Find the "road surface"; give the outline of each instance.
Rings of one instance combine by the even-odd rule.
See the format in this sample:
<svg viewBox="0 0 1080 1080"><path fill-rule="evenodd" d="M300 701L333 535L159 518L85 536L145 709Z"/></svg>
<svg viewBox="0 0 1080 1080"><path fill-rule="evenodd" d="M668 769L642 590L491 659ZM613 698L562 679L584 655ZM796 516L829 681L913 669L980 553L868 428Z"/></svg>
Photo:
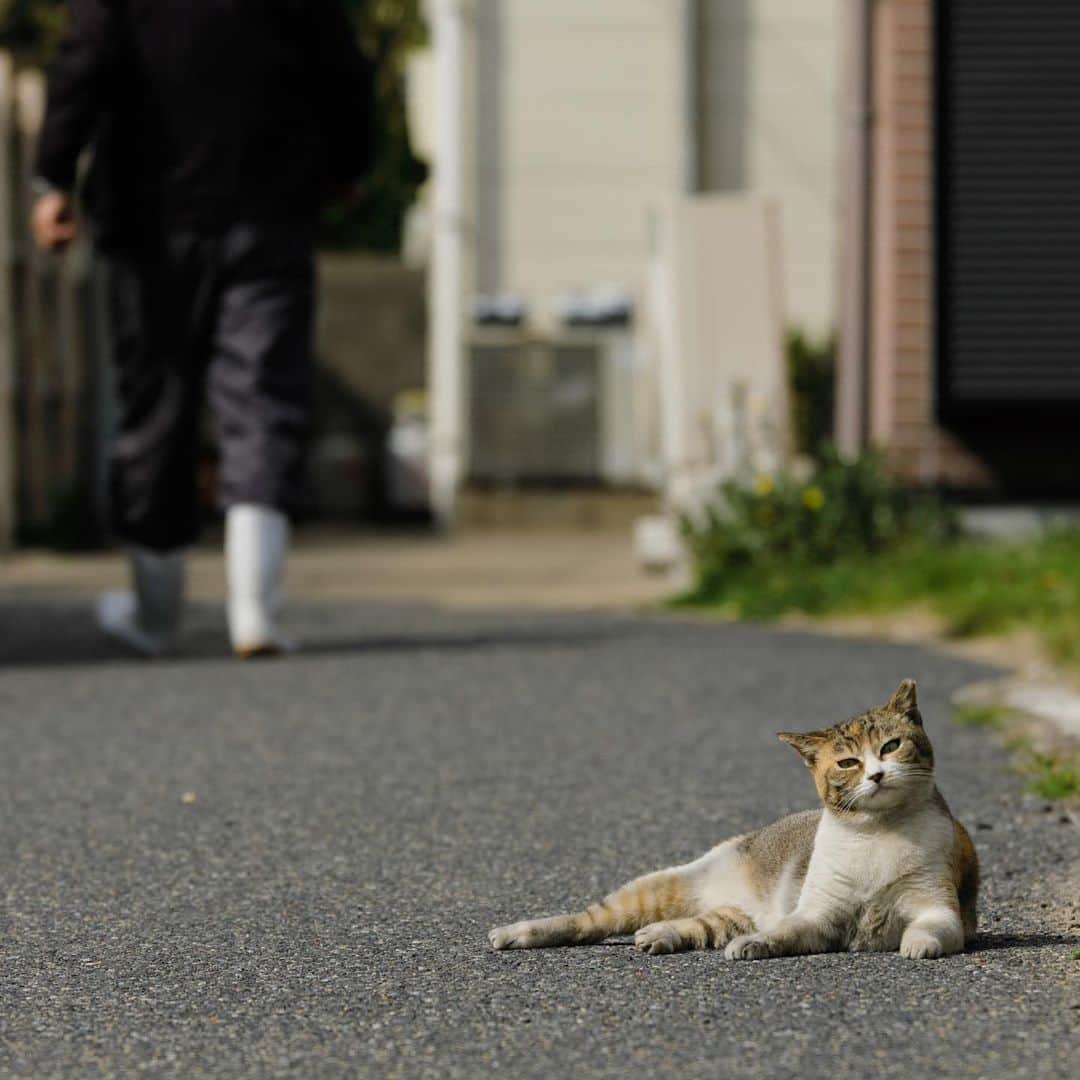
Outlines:
<svg viewBox="0 0 1080 1080"><path fill-rule="evenodd" d="M914 648L672 619L534 615L443 615L421 608L326 604L295 615L310 650L282 662L242 665L223 658L225 636L216 613L200 610L184 657L151 666L100 643L79 607L20 599L0 606L0 798L4 896L0 934L0 1076L66 1076L678 1077L949 1076L1063 1077L1077 1074L1079 912L1064 880L1078 853L1076 827L1022 792L989 734L951 724L948 695L986 670ZM974 952L938 962L908 962L895 955L837 955L734 964L711 952L653 959L622 942L581 949L494 954L485 941L489 926L579 906L636 874L697 855L719 839L815 802L810 777L773 732L831 723L883 698L904 675L916 677L945 795L973 833L983 862L982 932Z"/></svg>

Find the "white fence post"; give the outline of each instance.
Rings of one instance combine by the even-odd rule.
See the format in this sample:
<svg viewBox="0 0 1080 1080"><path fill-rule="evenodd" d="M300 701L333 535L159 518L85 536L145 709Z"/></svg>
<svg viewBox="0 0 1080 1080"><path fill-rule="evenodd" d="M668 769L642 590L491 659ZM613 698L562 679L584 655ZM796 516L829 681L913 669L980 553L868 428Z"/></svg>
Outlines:
<svg viewBox="0 0 1080 1080"><path fill-rule="evenodd" d="M465 469L466 377L465 356L466 306L471 286L474 231L470 193L472 174L469 158L473 146L472 87L475 34L473 0L432 0L430 7L434 43L436 108L433 254L431 270L429 366L430 472L432 506L439 521L448 526L453 520L457 496Z"/></svg>

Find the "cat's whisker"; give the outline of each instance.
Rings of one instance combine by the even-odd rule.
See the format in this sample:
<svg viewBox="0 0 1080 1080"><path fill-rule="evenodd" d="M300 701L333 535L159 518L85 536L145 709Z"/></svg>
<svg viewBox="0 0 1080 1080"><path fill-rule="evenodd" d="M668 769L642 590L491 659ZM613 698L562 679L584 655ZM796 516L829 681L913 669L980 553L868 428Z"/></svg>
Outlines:
<svg viewBox="0 0 1080 1080"><path fill-rule="evenodd" d="M855 805L870 793L870 789L864 789L860 784L860 787L842 796L838 804L837 809L844 812L854 809Z"/></svg>

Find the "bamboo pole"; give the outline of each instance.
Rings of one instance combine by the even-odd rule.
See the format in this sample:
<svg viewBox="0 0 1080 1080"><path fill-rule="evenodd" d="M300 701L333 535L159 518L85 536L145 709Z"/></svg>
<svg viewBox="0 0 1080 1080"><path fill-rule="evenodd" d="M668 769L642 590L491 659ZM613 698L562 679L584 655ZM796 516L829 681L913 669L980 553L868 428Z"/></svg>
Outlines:
<svg viewBox="0 0 1080 1080"><path fill-rule="evenodd" d="M57 448L56 465L64 486L70 489L73 484L81 484L84 467L84 397L87 369L85 311L87 302L86 287L89 274L89 252L81 236L65 259L56 266L54 280L56 308L54 330L54 365L56 394Z"/></svg>
<svg viewBox="0 0 1080 1080"><path fill-rule="evenodd" d="M14 125L14 65L11 55L0 51L0 552L10 550L14 543L17 521L16 463L17 432L15 406L16 341L13 303L16 213L14 203L15 186Z"/></svg>
<svg viewBox="0 0 1080 1080"><path fill-rule="evenodd" d="M37 252L23 226L28 219L33 204L32 169L36 144L44 116L46 92L45 76L39 71L28 70L18 73L15 82L16 122L19 156L16 236L21 239L22 292L20 297L22 332L19 337L21 396L23 404L23 427L21 471L25 494L23 502L27 525L39 528L47 524L51 506L53 442L50 438L50 408L55 386L50 362L51 346L50 290L48 257Z"/></svg>

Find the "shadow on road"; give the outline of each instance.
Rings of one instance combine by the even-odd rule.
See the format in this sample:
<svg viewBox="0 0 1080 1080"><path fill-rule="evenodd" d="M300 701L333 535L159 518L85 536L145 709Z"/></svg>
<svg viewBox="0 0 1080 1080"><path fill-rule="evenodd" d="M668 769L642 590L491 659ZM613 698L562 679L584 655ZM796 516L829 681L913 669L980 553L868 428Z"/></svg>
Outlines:
<svg viewBox="0 0 1080 1080"><path fill-rule="evenodd" d="M534 628L530 629L510 628L479 633L460 633L376 636L351 640L305 640L300 656L334 655L355 652L377 653L384 652L503 649L533 649L575 647L631 636L629 632L608 627L585 630L573 630L564 626L557 629Z"/></svg>
<svg viewBox="0 0 1080 1080"><path fill-rule="evenodd" d="M1080 946L1080 935L1058 933L1012 934L1011 933L978 933L973 943L963 951L968 954L1013 949L1036 949L1057 946ZM589 949L602 948L636 948L634 939L630 937L620 937L589 945ZM580 948L580 946L571 946L567 948Z"/></svg>
<svg viewBox="0 0 1080 1080"><path fill-rule="evenodd" d="M1061 933L1034 933L1030 934L1008 933L990 933L978 933L973 943L964 951L974 953L1011 949L1031 949L1055 946L1080 946L1080 935Z"/></svg>
<svg viewBox="0 0 1080 1080"><path fill-rule="evenodd" d="M370 634L346 624L328 627L309 611L300 621L301 658L343 655L439 651L526 650L575 648L640 634L643 630L628 623L595 622L590 625L570 626L564 621L551 624L471 626L466 622L462 628L398 633L382 631L369 611L364 622L372 627ZM109 640L98 630L88 610L64 605L11 603L0 605L0 669L128 663L141 665L147 661L116 641ZM228 641L218 613L196 608L177 654L157 663L182 663L230 660Z"/></svg>

